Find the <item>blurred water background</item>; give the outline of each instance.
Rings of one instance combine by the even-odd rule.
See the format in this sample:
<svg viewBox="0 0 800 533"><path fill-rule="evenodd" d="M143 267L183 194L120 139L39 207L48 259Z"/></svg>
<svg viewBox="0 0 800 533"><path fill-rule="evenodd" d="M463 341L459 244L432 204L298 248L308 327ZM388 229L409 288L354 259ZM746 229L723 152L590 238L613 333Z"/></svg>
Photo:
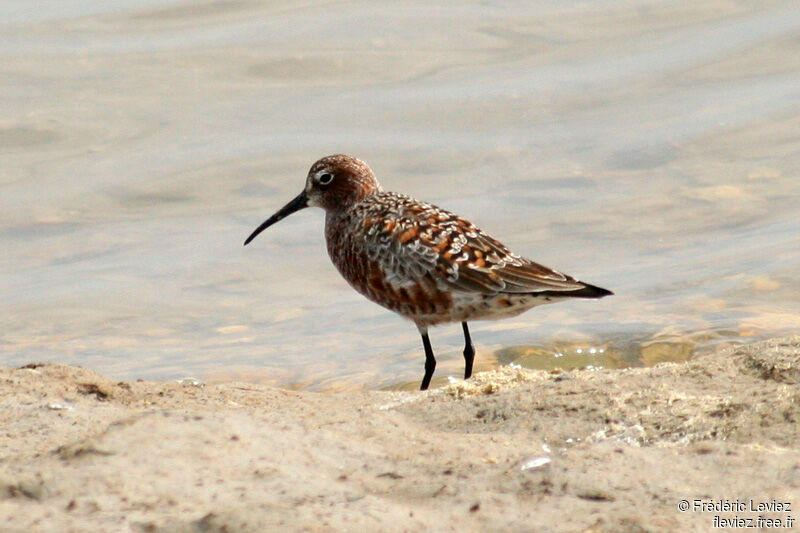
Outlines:
<svg viewBox="0 0 800 533"><path fill-rule="evenodd" d="M40 360L78 364L115 378L245 380L324 390L416 385L422 374L422 347L414 326L360 297L340 278L325 254L322 210L304 210L268 230L245 249L241 241L263 220L299 192L309 165L323 155L345 151L369 162L384 186L459 212L522 255L615 291L615 297L540 307L514 319L472 324L479 370L513 362L538 368L581 366L616 367L682 360L717 346L800 331L800 5L792 0L449 2L300 2L147 0L9 1L0 3L0 364L14 366ZM453 325L431 330L442 377L461 374L461 327Z"/></svg>

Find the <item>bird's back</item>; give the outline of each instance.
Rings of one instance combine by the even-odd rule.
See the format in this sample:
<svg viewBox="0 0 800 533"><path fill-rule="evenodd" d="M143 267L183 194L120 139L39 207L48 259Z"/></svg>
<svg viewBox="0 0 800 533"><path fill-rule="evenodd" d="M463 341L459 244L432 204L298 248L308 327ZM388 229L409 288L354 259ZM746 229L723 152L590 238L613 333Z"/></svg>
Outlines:
<svg viewBox="0 0 800 533"><path fill-rule="evenodd" d="M515 315L536 305L568 297L599 297L610 293L512 253L508 248L465 219L431 204L417 201L405 195L380 191L341 211L329 211L326 220L326 239L330 257L344 278L357 290L373 301L423 325Z"/></svg>

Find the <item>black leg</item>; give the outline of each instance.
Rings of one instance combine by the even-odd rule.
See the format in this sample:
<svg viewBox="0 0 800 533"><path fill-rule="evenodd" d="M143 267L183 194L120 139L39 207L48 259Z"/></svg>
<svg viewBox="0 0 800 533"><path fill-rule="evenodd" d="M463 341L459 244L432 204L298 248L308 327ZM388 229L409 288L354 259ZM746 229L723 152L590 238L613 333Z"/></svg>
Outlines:
<svg viewBox="0 0 800 533"><path fill-rule="evenodd" d="M465 345L463 353L465 361L465 371L464 378L468 379L471 377L475 351L473 346L468 328L467 322L462 322L465 341Z"/></svg>
<svg viewBox="0 0 800 533"><path fill-rule="evenodd" d="M420 328L426 358L425 363L425 373L421 385L420 390L427 390L434 372L436 366L436 362L426 328Z"/></svg>

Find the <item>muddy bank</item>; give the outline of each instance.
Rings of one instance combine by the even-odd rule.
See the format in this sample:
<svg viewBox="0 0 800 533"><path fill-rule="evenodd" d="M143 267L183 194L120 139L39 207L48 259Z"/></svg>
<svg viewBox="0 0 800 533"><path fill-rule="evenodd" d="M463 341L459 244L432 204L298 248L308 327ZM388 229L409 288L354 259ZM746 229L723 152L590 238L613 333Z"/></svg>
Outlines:
<svg viewBox="0 0 800 533"><path fill-rule="evenodd" d="M4 531L262 531L279 526L288 530L633 531L709 530L725 519L780 519L783 526L800 515L800 335L720 351L683 364L664 364L651 368L553 373L506 368L428 392L371 392L328 394L289 391L245 383L198 386L190 383L114 382L83 368L48 364L19 369L0 369L0 519ZM727 501L729 512L691 507ZM681 499L690 502L690 511L678 510Z"/></svg>

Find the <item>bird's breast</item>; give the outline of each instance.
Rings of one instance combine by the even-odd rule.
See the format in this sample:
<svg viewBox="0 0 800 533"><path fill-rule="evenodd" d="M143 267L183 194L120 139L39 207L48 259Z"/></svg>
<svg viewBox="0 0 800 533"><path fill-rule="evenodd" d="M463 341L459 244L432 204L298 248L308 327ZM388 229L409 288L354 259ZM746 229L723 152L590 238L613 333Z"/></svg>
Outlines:
<svg viewBox="0 0 800 533"><path fill-rule="evenodd" d="M396 227L397 222L366 217L346 217L329 217L326 221L326 242L329 255L334 265L347 282L360 293L372 301L417 322L428 322L435 317L446 316L452 306L452 295L447 291L441 290L429 271L412 261L405 261L399 247L412 245L411 240L404 242L396 236L397 230L406 231Z"/></svg>

